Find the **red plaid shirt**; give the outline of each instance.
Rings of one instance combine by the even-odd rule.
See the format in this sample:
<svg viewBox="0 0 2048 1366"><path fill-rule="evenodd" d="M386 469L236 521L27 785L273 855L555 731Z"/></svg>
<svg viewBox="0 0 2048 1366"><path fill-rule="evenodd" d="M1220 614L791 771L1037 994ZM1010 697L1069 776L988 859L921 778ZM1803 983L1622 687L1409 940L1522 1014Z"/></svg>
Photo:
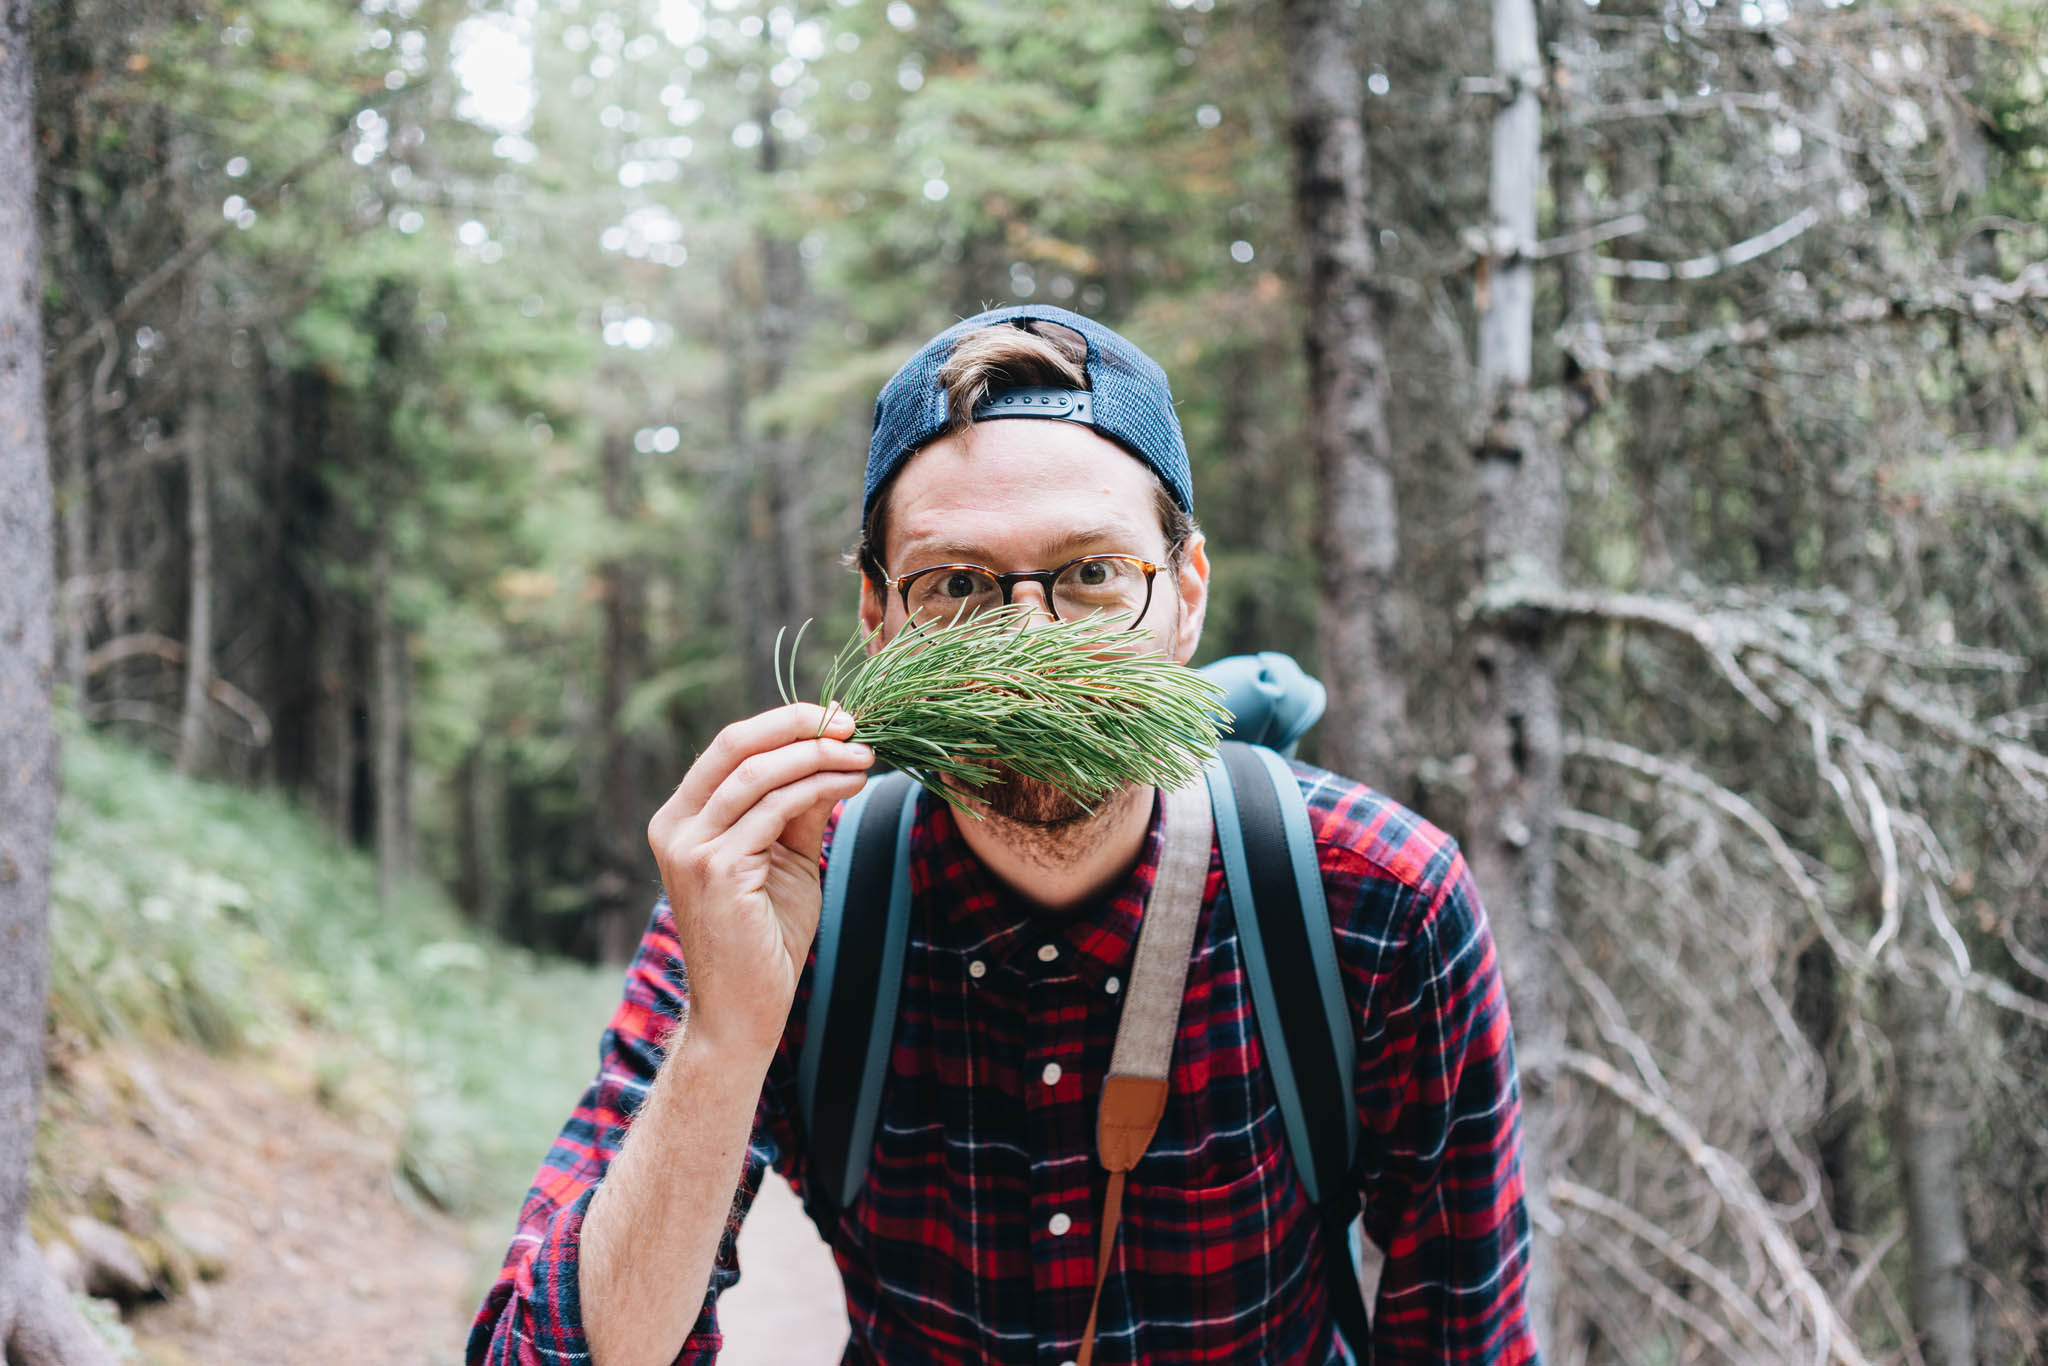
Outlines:
<svg viewBox="0 0 2048 1366"><path fill-rule="evenodd" d="M1095 1114L1134 944L1161 848L1157 809L1138 864L1117 892L1068 921L1035 918L1017 905L969 851L946 807L924 797L912 841L914 906L891 1067L864 1190L829 1238L845 1285L852 1334L844 1362L1063 1363L1075 1356L1089 1309L1104 1175L1094 1154ZM1461 855L1445 834L1370 790L1300 765L1357 1039L1355 1094L1362 1127L1358 1171L1368 1233L1385 1253L1370 1354L1374 1363L1519 1363L1537 1359L1523 1304L1528 1242L1520 1165L1519 1097L1508 1017L1491 936ZM1169 1106L1150 1148L1130 1177L1115 1260L1103 1297L1096 1358L1102 1363L1345 1362L1328 1310L1316 1216L1293 1169L1258 1033L1219 856L1213 852L1171 1069ZM469 1361L545 1366L589 1361L577 1294L579 1232L590 1199L655 1073L685 992L667 903L657 906L601 1045L598 1075L541 1166L504 1266L471 1330ZM721 1344L714 1302L739 1276L733 1236L768 1164L785 1176L817 1218L795 1116L795 1083L809 984L807 971L764 1088L737 1202L702 1312L677 1361L712 1362Z"/></svg>

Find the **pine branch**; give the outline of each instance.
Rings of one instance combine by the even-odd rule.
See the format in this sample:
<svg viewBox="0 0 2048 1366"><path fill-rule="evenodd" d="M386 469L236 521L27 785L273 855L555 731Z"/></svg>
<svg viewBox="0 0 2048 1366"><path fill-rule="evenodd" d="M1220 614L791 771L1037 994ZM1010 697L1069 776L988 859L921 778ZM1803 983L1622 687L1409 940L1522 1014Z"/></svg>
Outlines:
<svg viewBox="0 0 2048 1366"><path fill-rule="evenodd" d="M857 631L833 662L820 689L826 708L847 710L856 718L855 738L957 808L974 812L960 800L1008 775L1048 783L1090 809L1127 786L1177 787L1198 777L1215 755L1219 722L1229 720L1220 689L1205 676L1166 657L1139 650L1122 616L1048 622L1024 629L1035 609L1015 604L945 626L911 625L871 655L868 636ZM799 631L777 681L786 702L799 696L794 663L803 632Z"/></svg>

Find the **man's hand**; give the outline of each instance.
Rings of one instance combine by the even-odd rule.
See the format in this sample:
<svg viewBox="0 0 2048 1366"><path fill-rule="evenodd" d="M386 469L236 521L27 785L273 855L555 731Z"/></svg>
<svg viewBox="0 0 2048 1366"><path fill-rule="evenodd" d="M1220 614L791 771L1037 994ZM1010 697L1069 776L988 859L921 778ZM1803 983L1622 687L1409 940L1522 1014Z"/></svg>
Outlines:
<svg viewBox="0 0 2048 1366"><path fill-rule="evenodd" d="M875 756L866 745L847 741L855 726L851 716L804 703L772 710L724 728L691 768L678 789L650 821L649 838L673 911L690 987L689 1032L697 1042L756 1054L773 1048L782 1032L820 912L819 858L824 829L834 803L857 793Z"/></svg>

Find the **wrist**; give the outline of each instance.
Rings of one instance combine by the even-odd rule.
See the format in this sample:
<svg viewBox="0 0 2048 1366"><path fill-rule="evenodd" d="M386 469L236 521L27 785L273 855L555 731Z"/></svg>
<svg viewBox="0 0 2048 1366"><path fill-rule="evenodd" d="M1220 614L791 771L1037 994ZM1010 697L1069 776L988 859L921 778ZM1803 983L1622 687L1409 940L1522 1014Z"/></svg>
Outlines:
<svg viewBox="0 0 2048 1366"><path fill-rule="evenodd" d="M769 1031L732 1022L729 1028L715 1013L693 1009L672 1035L667 1049L672 1056L701 1074L721 1079L749 1079L757 1090L780 1043L781 1028Z"/></svg>

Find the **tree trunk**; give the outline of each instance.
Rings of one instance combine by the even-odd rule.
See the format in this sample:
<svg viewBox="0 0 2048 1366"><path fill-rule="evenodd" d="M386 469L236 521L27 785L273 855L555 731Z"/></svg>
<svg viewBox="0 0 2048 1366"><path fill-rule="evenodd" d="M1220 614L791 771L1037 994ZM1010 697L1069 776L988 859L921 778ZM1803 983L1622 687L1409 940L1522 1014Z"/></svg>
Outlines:
<svg viewBox="0 0 2048 1366"><path fill-rule="evenodd" d="M625 962L637 941L646 884L639 856L647 812L642 811L635 779L634 748L620 721L627 695L642 673L643 627L640 589L633 560L622 554L603 564L604 602L602 661L598 721L602 742L602 760L598 777L596 850L595 929L596 953L601 962ZM600 455L603 503L615 543L625 543L637 495L630 437L615 430L603 436Z"/></svg>
<svg viewBox="0 0 2048 1366"><path fill-rule="evenodd" d="M800 445L788 432L758 433L742 420L750 467L742 561L749 584L749 615L736 624L745 643L750 703L759 710L779 702L772 651L777 630L784 625L794 628L814 614L809 585L811 556ZM752 302L751 366L742 393L742 404L773 392L783 382L801 337L804 270L797 242L765 229L757 235L758 298ZM780 143L770 127L771 108L757 110L763 135L758 166L763 179L771 182L780 166Z"/></svg>
<svg viewBox="0 0 2048 1366"><path fill-rule="evenodd" d="M1894 1115L1893 1146L1899 1157L1906 1213L1912 1319L1928 1366L1972 1366L1976 1362L1972 1286L1967 1270L1970 1254L1962 1201L1968 1115L1947 1017L1951 994L1930 974L1902 969L1886 985L1899 1090Z"/></svg>
<svg viewBox="0 0 2048 1366"><path fill-rule="evenodd" d="M62 531L59 588L59 618L62 623L61 676L70 691L70 706L81 709L86 699L86 657L89 646L89 624L96 597L87 590L92 572L91 517L89 390L79 364L67 367L62 376L63 412L73 415L62 441L65 455L59 504Z"/></svg>
<svg viewBox="0 0 2048 1366"><path fill-rule="evenodd" d="M1385 409L1388 380L1375 287L1376 247L1367 223L1368 169L1362 117L1365 95L1359 71L1359 8L1346 0L1285 0L1281 8L1294 110L1290 130L1294 151L1297 211L1304 248L1312 443L1316 486L1320 662L1330 699L1319 752L1326 764L1398 794L1411 787L1411 750L1404 731L1405 686L1396 662L1398 523Z"/></svg>
<svg viewBox="0 0 2048 1366"><path fill-rule="evenodd" d="M28 0L6 0L0 11L0 945L0 1164L0 1359L14 1366L94 1365L112 1360L50 1278L25 1222L43 1064L51 846L58 784L57 743L51 710L54 658L52 508L43 396L33 103Z"/></svg>
<svg viewBox="0 0 2048 1366"><path fill-rule="evenodd" d="M375 701L372 717L376 836L380 903L389 911L405 868L404 744L403 640L392 614L390 599L392 567L389 543L381 537L372 555L372 646Z"/></svg>
<svg viewBox="0 0 2048 1366"><path fill-rule="evenodd" d="M203 768L209 747L208 694L213 672L212 596L214 575L210 477L211 456L203 402L192 403L182 434L187 482L187 518L189 559L185 673L177 764L179 772L194 773Z"/></svg>
<svg viewBox="0 0 2048 1366"><path fill-rule="evenodd" d="M1555 854L1562 760L1558 699L1544 619L1533 614L1484 617L1475 638L1475 768L1468 834L1469 854L1496 934L1522 1062L1525 1182L1534 1223L1527 1305L1540 1345L1550 1348L1556 1285L1547 1190L1556 1122L1552 1067L1563 1040L1563 992L1551 943L1556 933ZM1555 584L1561 578L1565 493L1557 439L1532 420L1529 397L1534 337L1534 282L1528 254L1536 243L1537 206L1542 174L1537 86L1541 73L1534 0L1493 0L1493 32L1497 78L1509 92L1497 108L1493 127L1490 186L1493 256L1478 267L1477 298L1481 431L1474 450L1484 579Z"/></svg>

